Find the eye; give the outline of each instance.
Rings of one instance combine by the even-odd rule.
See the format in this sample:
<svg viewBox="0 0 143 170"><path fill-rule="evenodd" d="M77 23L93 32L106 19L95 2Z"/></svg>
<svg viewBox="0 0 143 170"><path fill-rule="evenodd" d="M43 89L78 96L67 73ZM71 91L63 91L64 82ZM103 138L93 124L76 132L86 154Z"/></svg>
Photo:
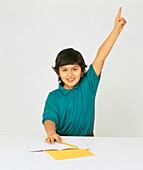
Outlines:
<svg viewBox="0 0 143 170"><path fill-rule="evenodd" d="M66 72L68 70L66 69L62 69L63 72Z"/></svg>
<svg viewBox="0 0 143 170"><path fill-rule="evenodd" d="M77 71L79 69L77 68L73 68L74 71Z"/></svg>

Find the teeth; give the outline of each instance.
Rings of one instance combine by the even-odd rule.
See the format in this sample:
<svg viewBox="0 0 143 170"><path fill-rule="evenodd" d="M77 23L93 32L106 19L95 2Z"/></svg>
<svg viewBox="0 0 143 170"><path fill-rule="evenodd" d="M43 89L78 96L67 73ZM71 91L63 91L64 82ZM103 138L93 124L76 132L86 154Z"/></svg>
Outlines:
<svg viewBox="0 0 143 170"><path fill-rule="evenodd" d="M73 81L75 79L73 78L71 78L66 80L70 81Z"/></svg>

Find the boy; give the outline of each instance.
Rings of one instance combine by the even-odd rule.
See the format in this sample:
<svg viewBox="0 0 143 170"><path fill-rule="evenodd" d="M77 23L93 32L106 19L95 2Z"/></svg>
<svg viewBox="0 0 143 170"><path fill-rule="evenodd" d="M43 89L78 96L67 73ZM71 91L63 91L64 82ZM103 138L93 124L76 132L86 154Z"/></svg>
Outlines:
<svg viewBox="0 0 143 170"><path fill-rule="evenodd" d="M96 93L100 78L100 76L105 60L113 46L123 28L126 23L125 19L121 17L121 11L122 9L121 6L116 17L114 27L112 31L108 37L104 42L99 49L95 58L93 62L90 66L87 72L85 72L86 65L82 56L79 52L71 48L63 50L58 54L55 63L55 67L53 67L57 74L59 78L60 83L59 85L59 89L53 91L49 94L45 105L42 122L43 122L45 130L47 134L47 138L44 140L48 143L54 143L54 141L61 143L61 136L67 135L72 136L93 136L93 132L95 109L95 99Z"/></svg>

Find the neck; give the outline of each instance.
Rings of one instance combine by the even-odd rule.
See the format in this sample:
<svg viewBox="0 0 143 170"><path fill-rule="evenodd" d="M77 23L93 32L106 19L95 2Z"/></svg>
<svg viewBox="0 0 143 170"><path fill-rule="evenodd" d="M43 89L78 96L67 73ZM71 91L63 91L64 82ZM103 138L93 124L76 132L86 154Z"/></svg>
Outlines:
<svg viewBox="0 0 143 170"><path fill-rule="evenodd" d="M73 87L71 87L65 84L63 87L66 89L73 89Z"/></svg>

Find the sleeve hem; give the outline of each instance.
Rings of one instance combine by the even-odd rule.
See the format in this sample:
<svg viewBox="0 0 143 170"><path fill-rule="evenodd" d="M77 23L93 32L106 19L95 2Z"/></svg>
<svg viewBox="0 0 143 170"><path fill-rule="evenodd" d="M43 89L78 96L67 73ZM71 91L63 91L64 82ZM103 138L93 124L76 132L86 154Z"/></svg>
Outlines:
<svg viewBox="0 0 143 170"><path fill-rule="evenodd" d="M43 126L46 120L50 120L54 122L57 127L57 122L52 118L46 118L42 120L42 122Z"/></svg>
<svg viewBox="0 0 143 170"><path fill-rule="evenodd" d="M93 73L94 71L94 75L96 76L96 79L100 79L101 75L101 72L99 76L98 77L94 69L92 64L90 66Z"/></svg>

